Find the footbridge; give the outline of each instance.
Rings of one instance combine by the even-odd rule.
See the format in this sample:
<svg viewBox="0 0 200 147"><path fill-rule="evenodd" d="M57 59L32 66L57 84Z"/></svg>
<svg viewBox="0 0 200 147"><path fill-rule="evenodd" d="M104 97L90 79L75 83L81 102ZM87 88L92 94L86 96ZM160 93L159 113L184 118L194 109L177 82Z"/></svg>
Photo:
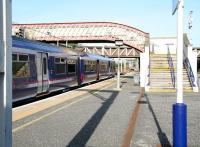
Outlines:
<svg viewBox="0 0 200 147"><path fill-rule="evenodd" d="M66 44L71 42L82 43L88 42L91 43L113 43L117 40L123 40L124 46L122 49L123 53L120 53L127 57L132 57L139 52L144 52L145 48L149 43L149 34L133 27L122 24L110 22L79 22L75 23L48 23L26 24L13 24L13 30L12 34L24 37L33 40L37 40L51 43L52 42L65 42ZM105 54L109 56L115 56L116 49L108 47L109 48L102 48L95 53L102 53L102 50L105 50ZM85 48L85 51L89 51L89 48ZM92 48L93 51L98 48Z"/></svg>

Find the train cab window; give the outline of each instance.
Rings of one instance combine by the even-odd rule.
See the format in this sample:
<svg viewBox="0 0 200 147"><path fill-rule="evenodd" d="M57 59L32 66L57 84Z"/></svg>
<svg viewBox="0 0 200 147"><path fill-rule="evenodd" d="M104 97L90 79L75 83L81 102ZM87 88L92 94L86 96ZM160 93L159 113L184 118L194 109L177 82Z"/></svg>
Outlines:
<svg viewBox="0 0 200 147"><path fill-rule="evenodd" d="M71 59L67 60L67 64L68 74L76 73L76 61L74 60L69 60Z"/></svg>
<svg viewBox="0 0 200 147"><path fill-rule="evenodd" d="M11 62L13 62L12 67L13 73L13 77L15 78L30 77L30 70L29 59L28 55L23 55L13 54L12 57L13 61Z"/></svg>
<svg viewBox="0 0 200 147"><path fill-rule="evenodd" d="M64 74L66 71L65 61L64 58L55 58L55 73L58 74Z"/></svg>

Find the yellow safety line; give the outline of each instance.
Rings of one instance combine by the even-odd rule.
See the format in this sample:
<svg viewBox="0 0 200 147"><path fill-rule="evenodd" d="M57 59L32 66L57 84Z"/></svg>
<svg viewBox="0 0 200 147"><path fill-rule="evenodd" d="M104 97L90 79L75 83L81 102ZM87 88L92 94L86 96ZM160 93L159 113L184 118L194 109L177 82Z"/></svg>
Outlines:
<svg viewBox="0 0 200 147"><path fill-rule="evenodd" d="M38 118L22 125L12 130L13 134L14 133L31 125L43 119L48 117L49 116L55 114L53 113L57 113L57 112L69 107L74 104L79 102L90 97L92 95L87 95L89 96L86 96L82 98L67 105L59 108L53 111ZM98 93L98 92L111 86L112 85L113 85L116 83L112 83L107 86L100 89L98 89L100 90L92 93Z"/></svg>

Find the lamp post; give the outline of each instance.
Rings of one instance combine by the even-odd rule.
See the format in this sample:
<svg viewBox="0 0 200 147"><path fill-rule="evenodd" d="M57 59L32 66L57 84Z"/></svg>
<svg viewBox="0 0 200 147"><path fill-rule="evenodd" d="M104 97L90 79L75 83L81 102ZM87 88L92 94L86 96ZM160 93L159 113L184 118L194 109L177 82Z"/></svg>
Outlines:
<svg viewBox="0 0 200 147"><path fill-rule="evenodd" d="M189 38L190 42L190 45L192 41L191 32L192 28L193 16L192 18L193 11L190 11L189 16L188 22L189 36L190 40Z"/></svg>
<svg viewBox="0 0 200 147"><path fill-rule="evenodd" d="M120 46L124 45L123 44L123 40L115 40L115 45L119 48L117 49L118 51L118 64L117 77L117 90L121 90L120 85L120 69L119 64L120 66L119 60L120 62L120 55L119 54Z"/></svg>

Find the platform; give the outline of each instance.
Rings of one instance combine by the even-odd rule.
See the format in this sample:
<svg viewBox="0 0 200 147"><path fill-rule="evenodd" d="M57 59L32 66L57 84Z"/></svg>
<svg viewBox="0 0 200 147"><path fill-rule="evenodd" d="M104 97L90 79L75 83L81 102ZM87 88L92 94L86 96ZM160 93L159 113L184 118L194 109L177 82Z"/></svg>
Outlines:
<svg viewBox="0 0 200 147"><path fill-rule="evenodd" d="M172 120L171 109L172 105L176 100L175 93L168 94L150 93L143 93L140 87L134 84L133 75L132 73L122 76L121 86L122 90L120 91L115 90L116 86L116 78L111 79L87 86L56 96L30 104L13 109L13 146L16 147L42 147L56 146L65 147L124 147L130 145L131 147L168 146L172 146L172 139L171 118ZM200 144L199 132L200 128L199 119L200 121L200 113L199 108L200 104L199 93L183 95L188 107L188 145L193 146Z"/></svg>

